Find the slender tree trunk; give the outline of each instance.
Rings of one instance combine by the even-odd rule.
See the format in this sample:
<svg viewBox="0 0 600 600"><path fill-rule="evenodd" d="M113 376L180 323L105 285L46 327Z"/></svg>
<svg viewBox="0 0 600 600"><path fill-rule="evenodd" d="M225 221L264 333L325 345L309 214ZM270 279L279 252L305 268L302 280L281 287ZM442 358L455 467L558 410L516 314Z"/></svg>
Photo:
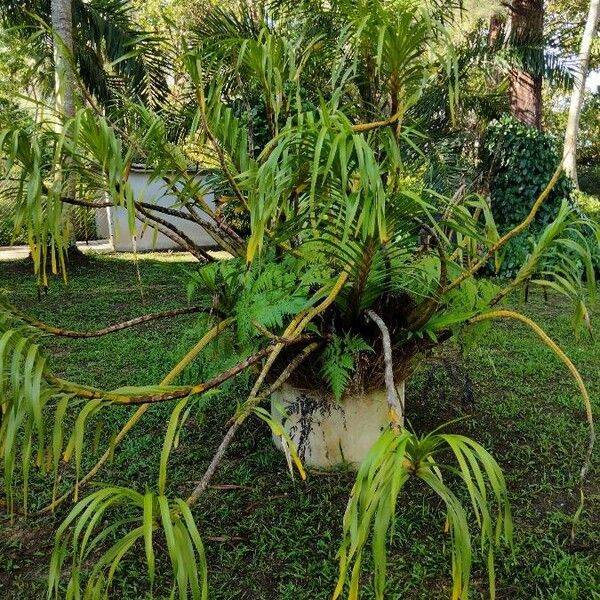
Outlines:
<svg viewBox="0 0 600 600"><path fill-rule="evenodd" d="M73 34L72 0L51 0L51 25L54 32L55 90L55 108L58 114L64 119L71 119L75 114L75 74L73 68L73 53L74 49ZM70 232L67 250L67 254L69 258L79 257L80 253L76 245L76 236L74 214L71 208L66 216L70 225ZM76 179L71 175L67 181L67 197L76 198ZM62 125L57 126L62 129Z"/></svg>
<svg viewBox="0 0 600 600"><path fill-rule="evenodd" d="M600 0L591 0L587 19L581 43L576 72L574 76L574 80L564 144L564 170L572 179L576 187L578 187L576 164L576 155L579 121L585 88L591 49L600 13Z"/></svg>
<svg viewBox="0 0 600 600"><path fill-rule="evenodd" d="M513 116L522 123L541 130L542 106L542 76L540 72L534 73L530 69L515 68L511 69L509 76L510 109ZM543 52L543 35L544 13L543 0L513 0L509 8L510 13L509 22L511 44L525 48L527 53Z"/></svg>
<svg viewBox="0 0 600 600"><path fill-rule="evenodd" d="M57 37L54 42L56 109L68 119L75 114L74 95L74 75L72 66L73 42L72 0L51 0L51 25Z"/></svg>

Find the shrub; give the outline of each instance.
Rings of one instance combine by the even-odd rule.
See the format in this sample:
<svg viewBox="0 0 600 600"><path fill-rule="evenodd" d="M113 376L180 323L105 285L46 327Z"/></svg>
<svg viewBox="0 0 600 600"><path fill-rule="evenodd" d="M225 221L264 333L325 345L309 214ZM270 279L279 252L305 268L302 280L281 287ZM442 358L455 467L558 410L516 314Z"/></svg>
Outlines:
<svg viewBox="0 0 600 600"><path fill-rule="evenodd" d="M600 164L595 164L589 165L583 164L578 166L578 181L580 189L590 195L600 196Z"/></svg>
<svg viewBox="0 0 600 600"><path fill-rule="evenodd" d="M572 196L575 205L588 216L596 220L600 220L600 197L596 195L592 195L581 190L574 190Z"/></svg>
<svg viewBox="0 0 600 600"><path fill-rule="evenodd" d="M490 195L492 212L500 234L510 230L525 218L530 208L532 199L538 196L547 184L560 160L560 155L555 140L550 136L534 128L524 125L509 115L505 115L500 119L492 122L485 135L482 156L482 165L489 178ZM513 276L525 259L531 247L530 236L534 236L555 218L563 199L569 198L572 190L572 183L564 174L556 184L549 197L538 213L528 233L517 237L507 246L501 263L500 274L507 276Z"/></svg>
<svg viewBox="0 0 600 600"><path fill-rule="evenodd" d="M588 218L597 223L600 222L600 197L596 195L591 195L581 190L574 190L572 194L572 200L575 206ZM597 245L592 247L592 258L596 274L600 273L600 250Z"/></svg>

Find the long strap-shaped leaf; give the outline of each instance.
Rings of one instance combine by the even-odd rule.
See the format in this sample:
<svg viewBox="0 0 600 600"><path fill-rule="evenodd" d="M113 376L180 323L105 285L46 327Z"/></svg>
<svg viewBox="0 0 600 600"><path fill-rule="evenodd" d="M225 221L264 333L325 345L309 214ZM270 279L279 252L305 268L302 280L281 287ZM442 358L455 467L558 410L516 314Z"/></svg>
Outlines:
<svg viewBox="0 0 600 600"><path fill-rule="evenodd" d="M520 313L509 310L496 310L472 317L468 322L475 323L485 320L506 318L516 320L528 326L559 359L567 368L573 377L580 391L584 404L589 431L589 437L588 446L580 472L580 502L574 517L572 532L572 537L574 536L575 528L584 505L584 482L590 467L596 436L592 405L586 386L579 372L571 360L564 352L544 331L540 326L531 319Z"/></svg>

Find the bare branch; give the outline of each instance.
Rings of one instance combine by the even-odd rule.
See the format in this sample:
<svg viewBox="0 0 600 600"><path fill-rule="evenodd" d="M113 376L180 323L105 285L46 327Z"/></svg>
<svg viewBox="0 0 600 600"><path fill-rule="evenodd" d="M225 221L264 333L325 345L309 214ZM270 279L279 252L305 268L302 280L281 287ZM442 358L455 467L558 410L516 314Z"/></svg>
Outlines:
<svg viewBox="0 0 600 600"><path fill-rule="evenodd" d="M152 225L163 234L171 239L176 243L194 255L199 261L213 262L214 258L196 244L190 238L171 223L154 215L138 204L140 203L135 203L136 210L147 219L154 221L156 225ZM145 219L136 214L137 219L144 223Z"/></svg>
<svg viewBox="0 0 600 600"><path fill-rule="evenodd" d="M374 311L370 309L365 312L375 323L381 332L384 353L385 371L384 376L386 387L389 416L392 430L397 433L403 428L404 408L403 402L399 397L394 381L391 342L389 331L386 325L379 315Z"/></svg>
<svg viewBox="0 0 600 600"><path fill-rule="evenodd" d="M230 227L215 215L211 220L204 219L197 214L193 206L186 204L185 207L189 214L191 219L208 231L209 231L214 240L218 242L221 247L235 256L243 255L245 246L244 240ZM222 232L231 238L230 242L221 236Z"/></svg>
<svg viewBox="0 0 600 600"><path fill-rule="evenodd" d="M117 404L128 405L134 405L158 403L183 398L187 396L202 393L219 386L226 381L232 378L270 354L275 347L282 345L292 345L304 343L315 340L315 335L299 336L284 343L282 342L273 343L225 371L204 382L189 386L174 386L167 390L150 393L143 393L144 387L140 388L139 395L135 393L135 389L130 393L125 393L106 391L98 388L83 386L61 379L49 371L44 372L44 376L47 381L65 392L74 394L85 399L100 399Z"/></svg>
<svg viewBox="0 0 600 600"><path fill-rule="evenodd" d="M159 212L165 214L184 220L191 221L196 221L189 214L179 210L168 207L160 206L162 205L148 203L144 202L135 202L135 205L142 208L142 209Z"/></svg>
<svg viewBox="0 0 600 600"><path fill-rule="evenodd" d="M229 318L220 322L206 333L186 354L161 381L161 385L167 385L174 381L179 375L201 352L212 341L226 328L233 323L234 318ZM116 436L109 447L85 476L78 481L77 486L78 490L92 480L102 467L111 457L117 445L122 441L150 407L150 404L142 404L129 419ZM47 506L40 510L37 514L41 514L53 511L60 504L67 499L73 494L74 490L70 490L58 498L56 498Z"/></svg>
<svg viewBox="0 0 600 600"><path fill-rule="evenodd" d="M68 197L60 197L61 202L72 205L95 209L108 208L115 206L114 202L108 201L85 201L74 198Z"/></svg>
<svg viewBox="0 0 600 600"><path fill-rule="evenodd" d="M265 398L269 396L283 384L308 356L311 353L319 347L320 342L315 342L305 347L289 364L273 384L260 397L251 395L245 405L245 409L233 422L227 431L217 450L199 483L192 492L186 502L190 506L195 503L208 486L215 472L223 458L227 449L240 426L250 413L252 408Z"/></svg>

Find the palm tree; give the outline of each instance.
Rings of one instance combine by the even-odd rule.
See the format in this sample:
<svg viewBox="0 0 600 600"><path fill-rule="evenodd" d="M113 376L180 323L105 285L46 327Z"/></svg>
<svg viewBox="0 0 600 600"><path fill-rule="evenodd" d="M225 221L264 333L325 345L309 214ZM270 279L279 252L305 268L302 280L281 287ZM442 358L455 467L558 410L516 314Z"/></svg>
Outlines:
<svg viewBox="0 0 600 600"><path fill-rule="evenodd" d="M130 0L72 0L68 2L64 0L6 0L0 4L0 22L26 38L35 36L37 42L31 45L36 52L35 59L39 64L51 62L54 52L54 38L50 32L52 27L63 41L59 58L62 63L60 69L68 73L67 63L73 62L72 68L76 70L85 88L102 104L109 105L117 100L120 94L132 95L149 105L157 105L164 101L167 90L166 76L170 65L162 41L156 34L140 30L135 24L133 17L133 8ZM54 86L53 72L41 70L38 84L50 91Z"/></svg>
<svg viewBox="0 0 600 600"><path fill-rule="evenodd" d="M54 43L55 83L57 112L71 119L75 113L74 93L75 77L71 62L74 48L73 43L73 33L72 4L71 0L51 0L51 25L56 37Z"/></svg>
<svg viewBox="0 0 600 600"><path fill-rule="evenodd" d="M524 68L512 67L510 74L510 101L511 113L516 119L525 124L541 130L542 108L542 75L539 69L527 68L526 64ZM540 59L534 56L543 52L544 26L544 7L543 0L513 0L509 5L509 30L512 43L525 47L529 50L530 62L541 63Z"/></svg>
<svg viewBox="0 0 600 600"><path fill-rule="evenodd" d="M495 8L489 18L488 37L488 51L491 56L496 52L501 59L500 72L508 77L509 110L513 117L526 125L540 129L542 125L542 83L545 79L552 85L569 88L573 80L568 53L564 52L557 54L552 42L545 34L545 15L544 2L540 0L514 0L503 4L503 9Z"/></svg>

